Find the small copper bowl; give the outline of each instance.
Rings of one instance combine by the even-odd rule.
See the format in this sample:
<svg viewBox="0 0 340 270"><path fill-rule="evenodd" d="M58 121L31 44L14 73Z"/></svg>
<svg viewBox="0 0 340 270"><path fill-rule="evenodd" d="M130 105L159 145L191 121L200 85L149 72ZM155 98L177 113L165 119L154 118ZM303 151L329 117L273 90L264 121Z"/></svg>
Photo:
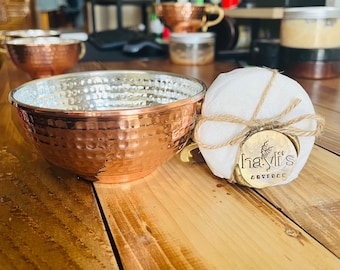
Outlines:
<svg viewBox="0 0 340 270"><path fill-rule="evenodd" d="M224 16L224 10L217 5L207 4L177 3L179 2L166 2L164 3L158 3L154 4L156 16L159 18L162 23L174 32L196 32L201 31L206 32L208 28L217 24L223 20ZM212 14L218 14L217 18L212 20L208 20L208 15Z"/></svg>
<svg viewBox="0 0 340 270"><path fill-rule="evenodd" d="M9 40L17 38L22 38L29 37L33 38L42 37L59 37L61 33L57 30L52 30L34 29L28 29L24 30L19 30L5 31L4 33L6 40Z"/></svg>
<svg viewBox="0 0 340 270"><path fill-rule="evenodd" d="M157 167L171 158L184 147L189 138L194 127L198 106L206 91L206 87L203 82L193 78L174 74L151 71L118 71L101 71L72 73L35 80L22 85L10 92L9 100L16 108L24 126L25 133L31 138L40 154L51 163L70 171L85 179L105 183L116 183L130 181L144 177L154 171Z"/></svg>
<svg viewBox="0 0 340 270"><path fill-rule="evenodd" d="M33 79L51 76L61 74L73 67L85 54L86 50L83 42L79 40L65 39L57 37L48 37L44 38L38 37L40 38L19 38L6 41L6 47L11 60L20 69L30 74Z"/></svg>

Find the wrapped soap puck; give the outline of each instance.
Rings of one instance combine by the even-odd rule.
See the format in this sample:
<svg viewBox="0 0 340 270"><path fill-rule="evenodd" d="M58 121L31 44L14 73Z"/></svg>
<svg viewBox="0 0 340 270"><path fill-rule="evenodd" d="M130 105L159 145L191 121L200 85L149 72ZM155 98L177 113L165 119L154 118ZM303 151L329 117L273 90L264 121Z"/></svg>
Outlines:
<svg viewBox="0 0 340 270"><path fill-rule="evenodd" d="M194 138L205 161L214 175L226 179L232 183L238 183L245 186L257 188L286 184L297 178L308 159L316 137L320 134L324 126L324 119L316 114L312 103L307 93L298 82L272 69L256 67L238 68L228 73L220 74L208 89L202 107L201 115L195 127Z"/></svg>

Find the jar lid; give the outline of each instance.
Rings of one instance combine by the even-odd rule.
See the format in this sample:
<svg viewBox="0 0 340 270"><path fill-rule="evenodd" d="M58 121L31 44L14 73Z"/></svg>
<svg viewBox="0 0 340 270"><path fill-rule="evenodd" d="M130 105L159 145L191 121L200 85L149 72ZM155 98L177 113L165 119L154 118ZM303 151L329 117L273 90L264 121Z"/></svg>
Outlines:
<svg viewBox="0 0 340 270"><path fill-rule="evenodd" d="M170 40L172 41L184 43L188 43L193 44L191 43L199 44L207 42L214 41L215 39L215 33L211 32L196 32L194 33L171 33L170 36Z"/></svg>
<svg viewBox="0 0 340 270"><path fill-rule="evenodd" d="M318 7L309 7L287 8L284 10L284 14L283 19L314 19L335 18L340 18L340 8L324 6L320 6Z"/></svg>

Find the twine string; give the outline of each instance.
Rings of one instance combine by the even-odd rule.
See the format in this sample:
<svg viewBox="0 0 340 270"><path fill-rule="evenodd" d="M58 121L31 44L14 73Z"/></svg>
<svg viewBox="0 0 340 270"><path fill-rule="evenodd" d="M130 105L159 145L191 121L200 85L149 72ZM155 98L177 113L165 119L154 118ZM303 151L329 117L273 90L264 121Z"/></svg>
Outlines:
<svg viewBox="0 0 340 270"><path fill-rule="evenodd" d="M288 135L305 137L310 136L319 136L324 128L325 122L321 116L313 114L307 114L299 116L283 122L279 122L279 120L295 109L302 101L299 99L294 99L282 112L275 116L269 118L257 119L257 117L270 90L278 72L277 70L273 70L272 75L262 94L254 112L250 120L247 120L233 115L223 114L208 116L200 116L196 125L194 132L194 141L201 147L209 149L216 149L227 146L233 146L242 143L249 135L262 130L274 130ZM218 144L205 144L198 139L198 130L204 123L209 121L222 122L244 125L246 127L233 137ZM292 126L293 125L304 120L316 120L316 128L313 130L305 130Z"/></svg>

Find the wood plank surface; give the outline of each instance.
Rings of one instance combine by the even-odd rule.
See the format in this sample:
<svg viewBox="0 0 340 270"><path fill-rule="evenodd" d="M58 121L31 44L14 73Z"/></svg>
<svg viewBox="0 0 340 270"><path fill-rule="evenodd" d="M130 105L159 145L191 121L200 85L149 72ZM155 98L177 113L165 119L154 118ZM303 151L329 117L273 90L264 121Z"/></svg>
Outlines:
<svg viewBox="0 0 340 270"><path fill-rule="evenodd" d="M326 125L323 133L321 137L316 140L316 144L329 150L338 155L340 155L340 82L339 78L328 79L324 80L311 80L294 78L301 84L308 94L315 108L315 111L326 119Z"/></svg>
<svg viewBox="0 0 340 270"><path fill-rule="evenodd" d="M304 216L299 207L288 209L283 215L276 210L277 202L270 193L258 193L259 197L250 190L223 185L229 194L237 192L237 197L245 191L251 198L242 205L231 206L238 211L231 213L224 209L216 210L219 214L207 212L200 216L199 211L204 206L218 201L201 201L213 187L205 188L202 182L212 177L208 171L196 171L188 172L188 167L182 168L183 164L179 164L172 160L170 164L165 165L153 176L148 177L138 183L109 187L101 185L95 185L108 220L118 245L124 266L129 269L142 268L161 269L165 267L180 267L196 269L205 269L222 268L228 266L233 267L250 268L252 263L256 270L256 265L264 262L260 254L270 254L276 258L274 265L268 265L268 268L279 269L305 267L310 263L312 268L320 269L328 264L317 256L310 259L311 250L305 250L306 244L298 252L293 245L290 249L288 244L284 250L294 250L294 255L284 254L291 259L287 261L279 257L280 251L275 251L275 247L261 243L263 237L274 244L277 238L284 229L270 225L260 224L266 219L284 221L284 228L292 226L293 230L284 231L289 235L306 237L317 254L323 249L323 245L330 249L338 257L339 230L340 226L338 215L333 216L336 206L339 200L338 193L325 191L323 195L330 203L330 207L335 207L331 212L321 212L313 207L316 201L309 201L311 213L322 232L306 225L310 222L309 216ZM335 145L339 146L339 142L333 141L334 131L338 130L336 114L328 109L333 100L324 96L335 95L335 88L332 84L329 88L330 93L322 92L323 97L318 103L317 113L325 114L328 123L324 137L320 138L321 144L325 144L325 137L330 149L334 149ZM162 67L162 71L176 72L197 77L201 79L209 86L218 73L228 71L228 67L221 64L212 72L198 68L193 70L169 64ZM215 249L228 249L226 257L220 257L208 260L213 255L206 250L206 232ZM233 239L235 243L243 243L247 241L252 250L248 250L249 261L243 259L245 254L240 255L239 247L231 246L226 239ZM251 224L248 238L234 231L232 236L223 228L219 230L214 228L220 228L222 224L214 224L214 218L218 215L217 223L225 223L228 228L238 228L244 233ZM298 221L305 226L300 228L284 218L285 214L293 216L294 211L300 213ZM145 65L141 63L132 66L137 69L155 69L160 64L152 60ZM331 178L334 183L334 190L339 190L337 181L340 171L334 165L330 169L333 173ZM131 70L130 64L110 63L104 66L109 69L126 68ZM308 186L311 172L302 173L299 180ZM254 200L260 202L260 213L264 208L267 215L264 217L257 213L259 207L251 209ZM177 239L181 244L171 245L173 235L178 236L176 229L181 230L183 235ZM316 160L326 167L330 158L339 162L339 157L331 155L324 160ZM321 158L327 156L329 152L315 147L325 155L315 155L313 149L312 158ZM224 215L235 218L236 224L230 224L222 218ZM309 82L307 91L315 90L312 99L316 100L316 88L310 88L314 85ZM214 189L216 198L224 198L224 194L219 194L220 189ZM332 263L330 268L339 266L339 262L336 258ZM238 258L229 265L227 261L229 257ZM290 204L280 197L280 205ZM266 230L267 236L260 235L264 226ZM183 256L183 250L189 250L193 252ZM319 237L326 229L328 236ZM258 227L253 225L255 212L255 222L259 222ZM321 245L312 238L321 239ZM250 255L256 254L258 261ZM202 243L194 243L200 239ZM215 209L211 204L209 209ZM175 187L179 187L178 194ZM306 228L307 235L303 233ZM298 189L295 193L302 192ZM222 205L224 200L219 200ZM207 219L209 224L204 224ZM170 196L166 193L171 191ZM258 214L260 218L256 220Z"/></svg>
<svg viewBox="0 0 340 270"><path fill-rule="evenodd" d="M340 82L339 78L328 79L322 80L309 80L305 79L294 78L299 82L306 91L314 105L314 106L318 106L326 108L332 111L340 112ZM340 125L340 122L337 123Z"/></svg>
<svg viewBox="0 0 340 270"><path fill-rule="evenodd" d="M325 123L325 127L321 136L316 139L316 144L338 155L340 155L340 112L335 112L323 106L315 105L315 109L316 113L322 116L323 116L326 121Z"/></svg>
<svg viewBox="0 0 340 270"><path fill-rule="evenodd" d="M76 176L48 164L33 150L29 142L21 136L17 119L12 115L13 109L7 101L8 91L31 79L26 74L18 70L10 63L6 63L0 71L0 259L1 269L118 269L121 262L124 269L293 269L340 269L340 217L339 192L340 188L339 125L340 79L319 81L301 81L312 100L317 112L326 118L326 128L324 134L316 141L321 147L315 146L305 167L298 178L290 184L258 190L228 184L225 180L214 177L204 163L184 163L175 157L145 178L128 183L115 185L92 183L79 180ZM134 69L157 70L188 75L201 79L209 86L219 73L232 70L236 66L229 62L219 62L204 66L180 66L171 64L168 60L151 60L144 59L128 62L82 62L68 72L108 69ZM115 259L114 246L109 240L114 240L120 255Z"/></svg>
<svg viewBox="0 0 340 270"><path fill-rule="evenodd" d="M20 134L20 126L14 125L20 122L16 118L15 112L7 100L7 96L9 89L9 84L4 73L8 70L0 70L1 79L0 86L1 95L0 110L0 247L0 270L15 269L118 269L113 250L100 213L94 191L91 183L78 180L74 174L68 173L49 164L37 154L29 141Z"/></svg>
<svg viewBox="0 0 340 270"><path fill-rule="evenodd" d="M272 187L257 191L261 194L277 208L306 231L340 258L340 236L339 232L340 226L340 166L340 157L333 154L321 148L316 146L313 150L309 159L298 178L291 183L287 185Z"/></svg>
<svg viewBox="0 0 340 270"><path fill-rule="evenodd" d="M112 232L116 241L124 268L129 269L339 269L340 261L309 234L308 228L300 228L253 190L232 185L212 176L206 165L183 163L176 157L149 176L137 181L120 185L94 184ZM324 216L311 208L311 214L320 214L315 219L323 219L333 223L335 229L327 228L332 235L339 226L334 216L334 209ZM309 173L307 168L298 182L308 184ZM334 171L328 172L334 181L340 173L340 168L331 167ZM289 206L289 197L280 196L280 204ZM301 214L299 218L310 223L310 218ZM334 202L338 195L331 192L334 198L328 198L329 202ZM289 211L300 210L300 206L294 206ZM332 241L333 245L339 243L337 238ZM318 177L323 177L325 173L319 172ZM321 233L315 232L317 238Z"/></svg>

